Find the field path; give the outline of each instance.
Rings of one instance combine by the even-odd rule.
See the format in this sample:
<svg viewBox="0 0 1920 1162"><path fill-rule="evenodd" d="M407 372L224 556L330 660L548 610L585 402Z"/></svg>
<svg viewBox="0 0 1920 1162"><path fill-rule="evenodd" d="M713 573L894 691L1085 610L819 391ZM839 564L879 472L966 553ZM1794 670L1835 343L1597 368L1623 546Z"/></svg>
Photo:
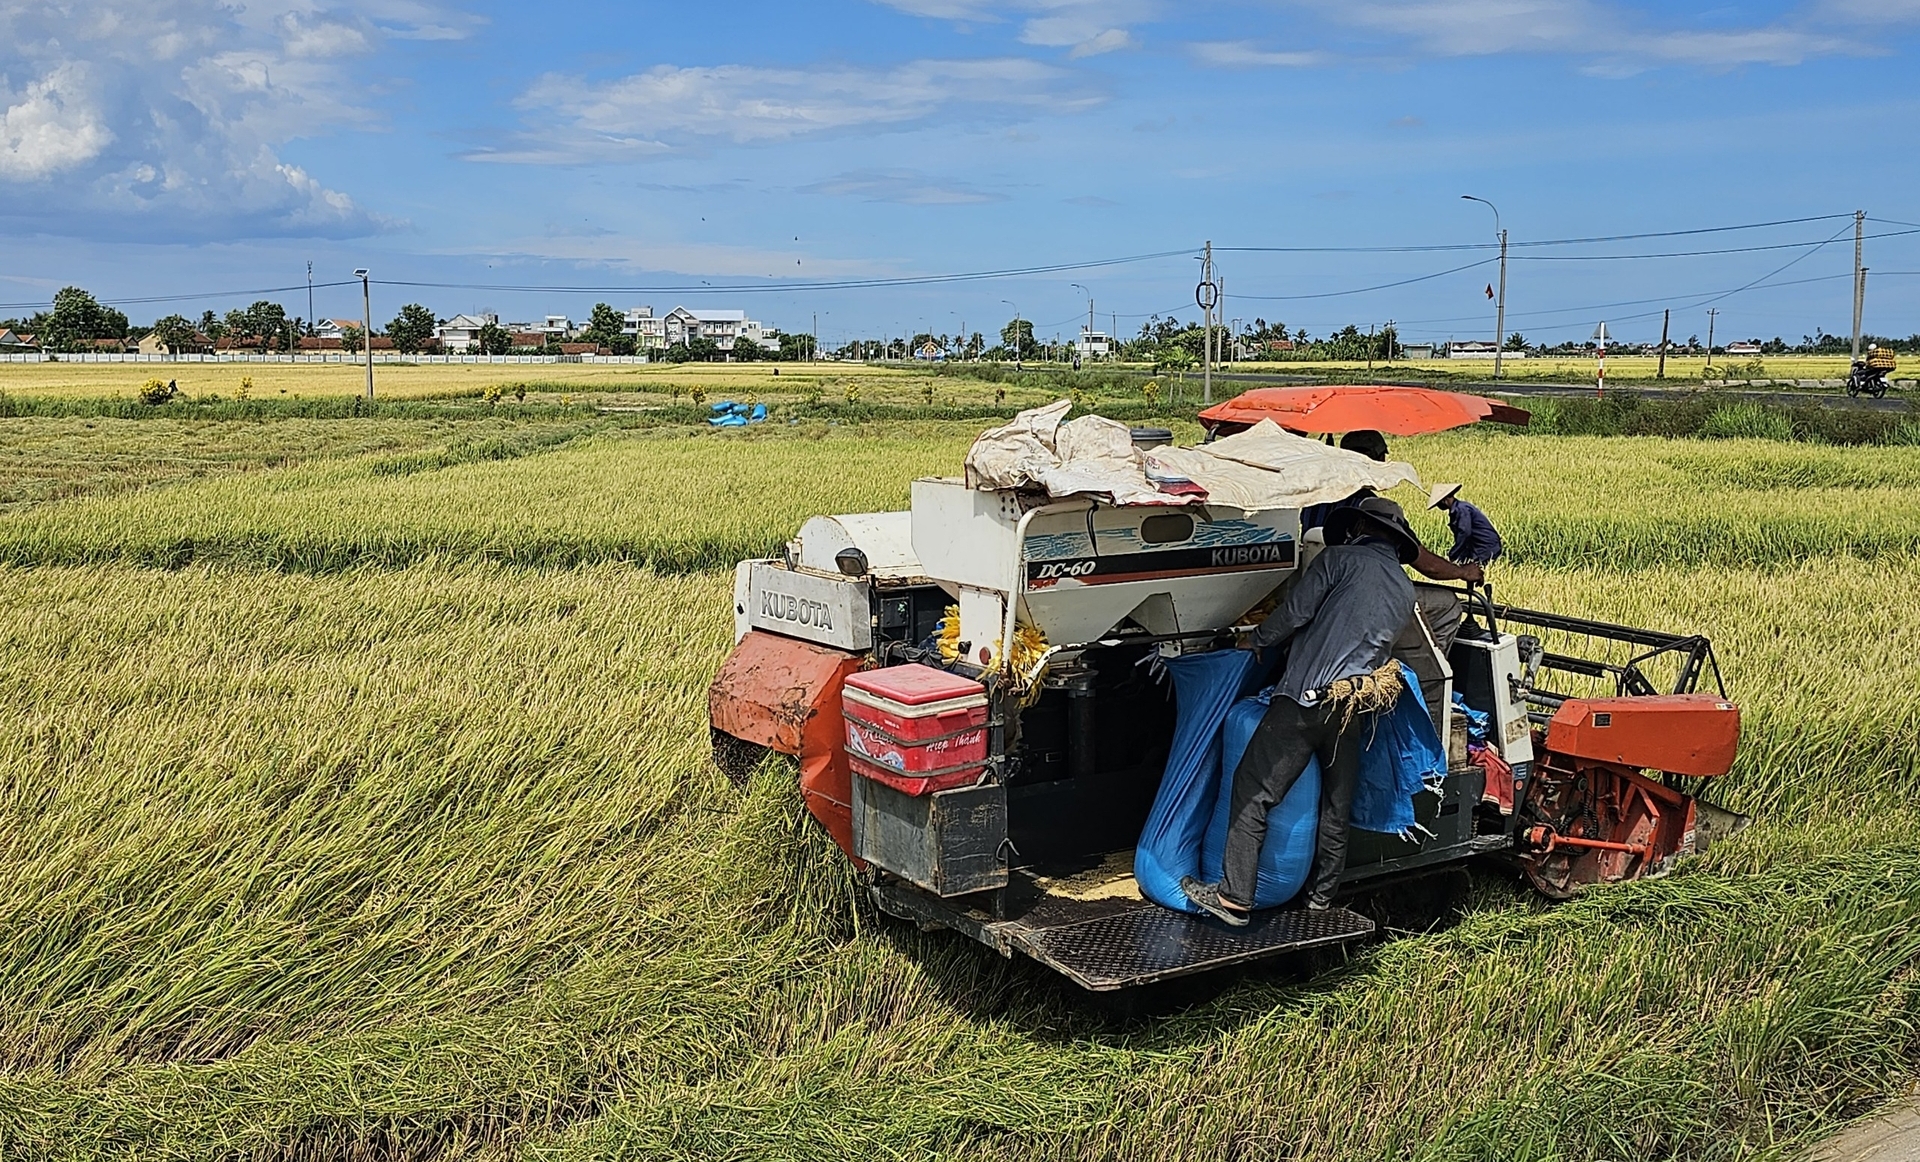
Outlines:
<svg viewBox="0 0 1920 1162"><path fill-rule="evenodd" d="M1890 1104L1870 1119L1857 1124L1837 1135L1819 1148L1812 1156L1812 1162L1920 1162L1920 1092L1911 1094Z"/></svg>

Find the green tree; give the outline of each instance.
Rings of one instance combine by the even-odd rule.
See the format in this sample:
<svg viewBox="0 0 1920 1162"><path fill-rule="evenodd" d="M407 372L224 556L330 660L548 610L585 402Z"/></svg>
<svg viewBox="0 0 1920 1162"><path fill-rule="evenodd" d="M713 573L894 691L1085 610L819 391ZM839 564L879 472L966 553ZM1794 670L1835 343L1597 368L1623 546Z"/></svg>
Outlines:
<svg viewBox="0 0 1920 1162"><path fill-rule="evenodd" d="M219 317L211 310L205 310L202 315L198 325L198 332L205 335L211 340L217 340L225 334L225 328Z"/></svg>
<svg viewBox="0 0 1920 1162"><path fill-rule="evenodd" d="M1529 345L1524 335L1518 332L1514 332L1508 336L1503 345L1504 351L1525 352Z"/></svg>
<svg viewBox="0 0 1920 1162"><path fill-rule="evenodd" d="M489 320L477 331L476 338L481 354L490 355L506 355L511 347L511 334L494 322Z"/></svg>
<svg viewBox="0 0 1920 1162"><path fill-rule="evenodd" d="M778 338L780 359L790 361L805 361L813 358L813 336L807 333L795 334L781 333Z"/></svg>
<svg viewBox="0 0 1920 1162"><path fill-rule="evenodd" d="M581 338L617 354L632 352L632 338L623 332L624 321L622 315L607 303L596 303L591 310L587 325L582 332Z"/></svg>
<svg viewBox="0 0 1920 1162"><path fill-rule="evenodd" d="M102 305L89 293L80 288L68 286L55 293L51 312L35 320L36 338L42 347L51 350L70 350L90 345L94 339L124 339L128 329L128 321L124 313Z"/></svg>
<svg viewBox="0 0 1920 1162"><path fill-rule="evenodd" d="M745 362L757 361L763 358L765 353L760 345L749 339L742 337L735 339L731 352L731 357L734 361Z"/></svg>
<svg viewBox="0 0 1920 1162"><path fill-rule="evenodd" d="M246 323L245 331L261 340L262 350L287 349L291 344L291 325L284 307L278 303L262 300L254 303L243 312Z"/></svg>
<svg viewBox="0 0 1920 1162"><path fill-rule="evenodd" d="M342 344L345 351L356 354L365 348L365 336L361 327L354 325L347 325L342 328Z"/></svg>
<svg viewBox="0 0 1920 1162"><path fill-rule="evenodd" d="M1022 359L1032 358L1038 349L1038 345L1034 338L1032 321L1023 318L1009 321L1000 331L1003 349L1012 356Z"/></svg>
<svg viewBox="0 0 1920 1162"><path fill-rule="evenodd" d="M397 350L405 354L415 354L432 339L438 322L433 313L421 304L411 303L403 306L397 316L389 323L386 332Z"/></svg>
<svg viewBox="0 0 1920 1162"><path fill-rule="evenodd" d="M198 333L193 323L178 313L157 320L150 333L165 346L169 354L180 354L184 348L194 345L198 338Z"/></svg>

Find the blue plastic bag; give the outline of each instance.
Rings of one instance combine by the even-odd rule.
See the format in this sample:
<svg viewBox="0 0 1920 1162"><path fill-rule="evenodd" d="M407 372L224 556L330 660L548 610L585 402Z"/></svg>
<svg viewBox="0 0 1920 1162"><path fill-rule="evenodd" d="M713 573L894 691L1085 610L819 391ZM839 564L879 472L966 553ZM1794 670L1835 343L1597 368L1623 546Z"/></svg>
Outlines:
<svg viewBox="0 0 1920 1162"><path fill-rule="evenodd" d="M1198 912L1178 886L1185 875L1216 883L1220 879L1230 805L1232 775L1273 694L1270 690L1255 699L1239 696L1257 685L1264 671L1245 650L1221 650L1168 661L1179 711L1166 770L1135 853L1135 875L1143 896L1173 910ZM1366 830L1400 835L1414 826L1413 795L1444 776L1445 760L1414 676L1403 669L1411 696L1402 696L1387 714L1377 717L1368 735L1354 800L1352 824ZM1312 760L1288 794L1269 814L1256 885L1255 907L1275 907L1296 895L1309 873L1315 846L1320 776L1317 760Z"/></svg>
<svg viewBox="0 0 1920 1162"><path fill-rule="evenodd" d="M1312 759L1284 798L1268 813L1266 834L1261 847L1253 906L1259 908L1275 907L1294 897L1305 884L1315 854L1321 774L1317 759ZM1223 879L1224 850L1230 822L1233 776L1255 731L1269 706L1257 698L1244 698L1231 707L1222 730L1221 771L1213 811L1202 843L1199 878L1209 883Z"/></svg>
<svg viewBox="0 0 1920 1162"><path fill-rule="evenodd" d="M1170 909L1198 913L1179 886L1182 878L1199 874L1202 841L1213 811L1221 770L1221 726L1245 687L1255 680L1257 667L1250 651L1219 650L1169 660L1165 666L1174 684L1178 714L1165 772L1136 849L1134 871L1140 889L1145 897Z"/></svg>
<svg viewBox="0 0 1920 1162"><path fill-rule="evenodd" d="M1351 824L1359 829L1390 834L1403 834L1416 825L1412 798L1430 783L1437 783L1445 777L1446 762L1416 675L1402 663L1405 690L1388 712L1376 717L1366 738L1352 809Z"/></svg>

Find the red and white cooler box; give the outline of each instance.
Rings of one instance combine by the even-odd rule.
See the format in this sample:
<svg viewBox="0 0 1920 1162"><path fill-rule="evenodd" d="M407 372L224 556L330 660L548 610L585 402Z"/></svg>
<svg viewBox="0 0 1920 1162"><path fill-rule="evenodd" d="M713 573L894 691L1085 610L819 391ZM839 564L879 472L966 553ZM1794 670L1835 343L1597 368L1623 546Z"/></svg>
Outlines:
<svg viewBox="0 0 1920 1162"><path fill-rule="evenodd" d="M987 751L987 697L983 684L917 663L860 672L847 677L842 691L847 751L854 772L914 796L975 784L982 778Z"/></svg>

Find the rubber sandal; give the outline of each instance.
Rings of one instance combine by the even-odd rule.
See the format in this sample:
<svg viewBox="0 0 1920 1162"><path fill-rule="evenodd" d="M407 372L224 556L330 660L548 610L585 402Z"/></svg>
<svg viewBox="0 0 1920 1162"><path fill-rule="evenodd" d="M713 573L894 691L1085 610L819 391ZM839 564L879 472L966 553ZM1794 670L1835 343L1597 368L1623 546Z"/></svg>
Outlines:
<svg viewBox="0 0 1920 1162"><path fill-rule="evenodd" d="M1249 925L1249 913L1229 908L1220 894L1219 885L1201 882L1194 877L1182 877L1180 886L1187 899L1204 912L1230 926L1243 927Z"/></svg>

